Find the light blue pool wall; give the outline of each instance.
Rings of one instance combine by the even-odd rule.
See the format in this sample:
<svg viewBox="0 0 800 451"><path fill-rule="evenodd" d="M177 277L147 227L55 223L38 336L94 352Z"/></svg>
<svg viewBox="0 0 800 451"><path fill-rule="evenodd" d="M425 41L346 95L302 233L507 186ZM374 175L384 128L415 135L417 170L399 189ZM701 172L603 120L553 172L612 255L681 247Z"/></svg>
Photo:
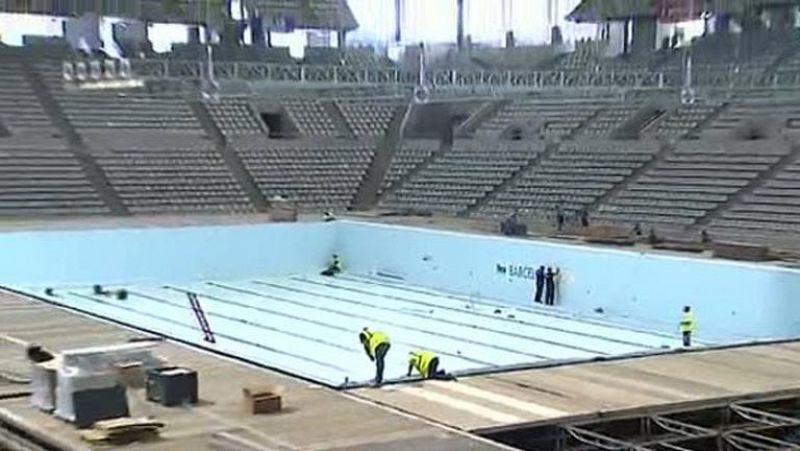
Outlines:
<svg viewBox="0 0 800 451"><path fill-rule="evenodd" d="M71 285L128 283L177 282L207 279L237 278L267 274L278 275L307 272L311 268L323 267L333 251L335 228L321 223L285 224L89 230L75 231L45 231L0 233L0 283L19 285Z"/></svg>
<svg viewBox="0 0 800 451"><path fill-rule="evenodd" d="M367 274L386 274L402 278L408 282L459 293L473 294L520 306L532 305L534 280L498 272L497 264L536 267L541 264L561 268L557 299L561 307L571 312L596 317L595 309L602 308L605 318L633 325L647 325L663 332L676 333L683 305L692 305L698 319L698 336L710 340L786 337L800 335L800 271L767 265L583 246L370 224L344 222L339 224L336 246L349 264L350 271Z"/></svg>

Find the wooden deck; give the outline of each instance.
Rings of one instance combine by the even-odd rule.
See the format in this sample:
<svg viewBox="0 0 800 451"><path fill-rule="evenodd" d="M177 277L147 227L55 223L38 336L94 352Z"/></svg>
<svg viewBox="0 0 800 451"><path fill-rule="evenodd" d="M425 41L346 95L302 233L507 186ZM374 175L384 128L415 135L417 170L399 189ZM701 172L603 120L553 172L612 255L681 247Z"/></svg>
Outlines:
<svg viewBox="0 0 800 451"><path fill-rule="evenodd" d="M409 385L359 390L359 396L444 424L466 430L475 430L522 422L547 420L604 411L670 404L770 391L800 388L800 341L723 349L671 354L617 361L592 363L463 378L456 382L434 381Z"/></svg>
<svg viewBox="0 0 800 451"><path fill-rule="evenodd" d="M351 396L276 373L252 367L170 343L162 343L156 352L175 364L187 366L199 371L201 404L194 408L165 408L145 401L142 392L130 392L130 406L133 414L153 416L166 423L161 440L136 446L143 450L212 449L213 435L223 433L245 443L257 444L260 450L290 451L299 450L390 450L431 449L446 451L504 449L488 442L365 402ZM8 382L8 376L27 376L27 364L22 357L25 343L35 342L55 350L122 342L138 334L132 331L67 312L46 304L3 294L0 298L0 366L0 385L0 416L8 413L36 430L58 438L76 449L83 449L86 445L80 441L79 432L70 425L30 407L27 398L5 398L4 395L27 390L27 386ZM280 386L285 389L284 412L274 415L252 416L244 413L242 388L250 385Z"/></svg>

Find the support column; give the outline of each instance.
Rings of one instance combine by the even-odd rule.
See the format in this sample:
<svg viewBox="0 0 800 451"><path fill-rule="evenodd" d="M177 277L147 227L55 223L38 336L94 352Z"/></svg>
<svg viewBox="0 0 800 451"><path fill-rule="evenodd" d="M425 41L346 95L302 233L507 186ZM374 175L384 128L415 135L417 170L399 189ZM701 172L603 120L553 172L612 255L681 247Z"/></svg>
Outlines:
<svg viewBox="0 0 800 451"><path fill-rule="evenodd" d="M139 57L141 53L146 52L151 46L148 39L147 25L144 21L129 20L112 24L112 37L118 49L122 51L123 56L128 58Z"/></svg>
<svg viewBox="0 0 800 451"><path fill-rule="evenodd" d="M402 40L402 0L395 0L395 34L394 38L396 43L400 43Z"/></svg>
<svg viewBox="0 0 800 451"><path fill-rule="evenodd" d="M197 25L189 25L187 28L187 45L191 46L200 44L200 27Z"/></svg>
<svg viewBox="0 0 800 451"><path fill-rule="evenodd" d="M723 13L721 13L715 16L714 31L715 34L720 33L729 33L730 29L730 15Z"/></svg>
<svg viewBox="0 0 800 451"><path fill-rule="evenodd" d="M91 52L102 48L103 44L100 35L100 29L99 16L94 13L86 13L79 17L67 19L64 23L64 36L73 49Z"/></svg>
<svg viewBox="0 0 800 451"><path fill-rule="evenodd" d="M263 19L260 13L256 13L251 16L250 21L250 25L251 41L253 46L260 49L265 47L266 42L264 28L263 23Z"/></svg>
<svg viewBox="0 0 800 451"><path fill-rule="evenodd" d="M651 52L655 48L655 44L657 24L655 18L651 16L643 16L633 19L633 33L631 49L631 53L635 55L645 55Z"/></svg>
<svg viewBox="0 0 800 451"><path fill-rule="evenodd" d="M464 0L456 0L457 4L457 33L456 40L458 50L463 50L464 46Z"/></svg>
<svg viewBox="0 0 800 451"><path fill-rule="evenodd" d="M346 49L347 41L347 31L343 29L341 29L337 31L337 42L339 50L343 51Z"/></svg>

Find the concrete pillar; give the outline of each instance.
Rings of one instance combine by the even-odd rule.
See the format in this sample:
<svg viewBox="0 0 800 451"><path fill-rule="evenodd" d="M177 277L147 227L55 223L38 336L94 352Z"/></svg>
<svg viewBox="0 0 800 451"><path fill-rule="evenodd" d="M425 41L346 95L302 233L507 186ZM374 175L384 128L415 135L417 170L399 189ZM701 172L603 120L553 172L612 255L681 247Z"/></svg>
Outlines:
<svg viewBox="0 0 800 451"><path fill-rule="evenodd" d="M795 17L794 10L795 8L790 5L784 5L772 7L768 10L770 25L770 29L776 31L790 31L794 26Z"/></svg>
<svg viewBox="0 0 800 451"><path fill-rule="evenodd" d="M138 57L140 53L151 48L148 38L147 24L144 21L130 20L125 21L112 24L112 36L117 47L123 52L123 56L128 57Z"/></svg>
<svg viewBox="0 0 800 451"><path fill-rule="evenodd" d="M347 31L343 29L341 29L337 31L337 42L339 50L343 51L346 49L347 41Z"/></svg>
<svg viewBox="0 0 800 451"><path fill-rule="evenodd" d="M98 15L94 13L86 13L79 17L67 19L64 24L64 36L73 49L77 49L84 50L89 52L103 48L103 43L100 36L100 19Z"/></svg>
<svg viewBox="0 0 800 451"><path fill-rule="evenodd" d="M655 43L657 27L657 23L655 17L649 16L642 16L633 19L633 32L631 48L631 53L635 55L644 55L650 53L655 47Z"/></svg>
<svg viewBox="0 0 800 451"><path fill-rule="evenodd" d="M255 14L250 17L250 25L251 41L253 46L257 48L261 48L265 47L266 42L263 21L263 17L259 14Z"/></svg>
<svg viewBox="0 0 800 451"><path fill-rule="evenodd" d="M722 13L715 16L714 23L714 33L729 33L730 29L730 15Z"/></svg>
<svg viewBox="0 0 800 451"><path fill-rule="evenodd" d="M515 47L515 40L514 31L510 30L506 32L505 37L505 47L507 48L511 48Z"/></svg>
<svg viewBox="0 0 800 451"><path fill-rule="evenodd" d="M187 28L187 45L200 45L200 27L197 25L189 25Z"/></svg>
<svg viewBox="0 0 800 451"><path fill-rule="evenodd" d="M464 0L457 0L457 33L456 40L458 50L463 50L464 46Z"/></svg>
<svg viewBox="0 0 800 451"><path fill-rule="evenodd" d="M395 42L399 44L402 40L402 0L395 0Z"/></svg>

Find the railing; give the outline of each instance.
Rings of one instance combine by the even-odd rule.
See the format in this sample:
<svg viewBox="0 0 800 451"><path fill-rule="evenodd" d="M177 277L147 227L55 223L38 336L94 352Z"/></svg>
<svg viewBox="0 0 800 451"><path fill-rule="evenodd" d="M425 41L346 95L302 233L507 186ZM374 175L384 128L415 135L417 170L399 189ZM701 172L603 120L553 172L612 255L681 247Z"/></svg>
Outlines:
<svg viewBox="0 0 800 451"><path fill-rule="evenodd" d="M680 69L674 68L658 72L630 70L596 70L524 71L520 70L498 71L464 71L455 69L430 71L424 76L428 85L443 90L464 88L488 90L571 88L602 88L649 89L678 88L684 84L684 75ZM342 86L415 86L418 81L418 74L393 68L361 68L346 66L290 65L253 62L223 62L214 63L214 77L220 81L263 82ZM770 73L758 68L752 69L730 65L726 66L698 66L692 69L692 85L696 87L775 87L800 85L800 72L787 70ZM204 61L154 60L130 60L130 70L134 77L141 79L200 79L206 73ZM100 63L65 63L65 77L68 65L74 64L76 75L79 67L93 67Z"/></svg>

